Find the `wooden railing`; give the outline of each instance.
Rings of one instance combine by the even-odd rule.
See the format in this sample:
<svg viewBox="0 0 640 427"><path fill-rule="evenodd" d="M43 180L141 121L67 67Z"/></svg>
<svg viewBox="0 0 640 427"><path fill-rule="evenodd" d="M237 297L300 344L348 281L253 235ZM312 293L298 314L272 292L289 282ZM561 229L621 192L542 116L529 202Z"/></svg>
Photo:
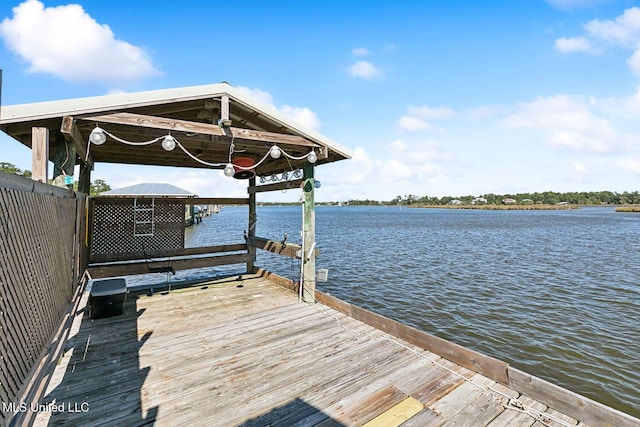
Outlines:
<svg viewBox="0 0 640 427"><path fill-rule="evenodd" d="M246 243L224 245L190 248L160 252L156 252L144 259L131 260L126 262L118 262L97 264L89 264L88 269L89 274L92 279L139 274L145 274L164 267L173 269L174 271L245 263L254 260L248 252Z"/></svg>
<svg viewBox="0 0 640 427"><path fill-rule="evenodd" d="M22 177L0 172L0 327L0 425L7 425L17 412L43 368L43 360L47 359L53 340L69 307L86 262L84 239L85 198L69 190L39 183Z"/></svg>
<svg viewBox="0 0 640 427"><path fill-rule="evenodd" d="M299 258L299 252L301 249L301 245L293 243L270 240L265 238L257 237L249 237L247 240L247 245L253 247L267 251L276 254L292 258ZM317 258L320 254L319 249L315 247L314 252Z"/></svg>

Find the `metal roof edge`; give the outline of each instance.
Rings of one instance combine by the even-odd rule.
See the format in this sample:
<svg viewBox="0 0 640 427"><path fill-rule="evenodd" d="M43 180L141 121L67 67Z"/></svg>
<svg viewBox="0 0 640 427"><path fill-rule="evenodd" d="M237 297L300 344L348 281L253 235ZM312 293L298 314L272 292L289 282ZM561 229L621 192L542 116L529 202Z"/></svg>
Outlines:
<svg viewBox="0 0 640 427"><path fill-rule="evenodd" d="M186 101L226 95L231 99L259 112L271 119L293 130L303 136L316 142L347 158L352 158L352 151L318 132L303 125L271 106L255 99L242 90L234 87L225 82L213 84L106 95L22 104L3 106L1 110L0 125L14 123L72 115L80 115L124 108L138 107L178 101Z"/></svg>

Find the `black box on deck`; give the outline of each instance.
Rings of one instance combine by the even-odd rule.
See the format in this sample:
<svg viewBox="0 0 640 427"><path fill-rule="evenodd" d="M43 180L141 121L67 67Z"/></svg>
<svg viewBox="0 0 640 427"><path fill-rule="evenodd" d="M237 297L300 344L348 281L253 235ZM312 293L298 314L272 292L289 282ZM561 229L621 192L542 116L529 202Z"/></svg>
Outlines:
<svg viewBox="0 0 640 427"><path fill-rule="evenodd" d="M123 278L114 278L112 279L106 279L94 280L91 289L89 298L90 312L90 318L94 319L96 318L109 317L119 315L124 312L124 304L126 300L127 289L126 280Z"/></svg>

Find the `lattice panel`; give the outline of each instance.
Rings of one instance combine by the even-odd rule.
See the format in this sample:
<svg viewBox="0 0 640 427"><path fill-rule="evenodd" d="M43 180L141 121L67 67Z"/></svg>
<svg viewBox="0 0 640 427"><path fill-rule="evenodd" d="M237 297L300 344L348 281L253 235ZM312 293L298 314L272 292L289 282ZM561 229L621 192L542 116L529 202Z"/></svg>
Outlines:
<svg viewBox="0 0 640 427"><path fill-rule="evenodd" d="M29 188L29 180L15 176L5 176L0 184L0 403L0 425L7 425L7 420L15 414L5 404L18 401L18 396L32 371L38 363L41 352L49 346L51 337L59 326L74 291L75 235L76 214L78 207L83 201L76 201L74 194L60 196L53 194L41 194L36 191L48 191L44 184L28 191L4 187L6 185ZM81 204L79 212L84 216L84 210Z"/></svg>
<svg viewBox="0 0 640 427"><path fill-rule="evenodd" d="M146 225L137 224L135 228L134 203L134 198L119 198L114 200L93 199L93 215L91 223L91 237L90 262L96 262L139 259L151 256L158 256L173 250L184 248L185 210L184 204L180 202L162 203L155 202L153 217L153 228L149 226L144 230L150 233L139 233ZM138 199L137 206L144 206ZM136 234L151 234L152 228L153 234L141 236Z"/></svg>

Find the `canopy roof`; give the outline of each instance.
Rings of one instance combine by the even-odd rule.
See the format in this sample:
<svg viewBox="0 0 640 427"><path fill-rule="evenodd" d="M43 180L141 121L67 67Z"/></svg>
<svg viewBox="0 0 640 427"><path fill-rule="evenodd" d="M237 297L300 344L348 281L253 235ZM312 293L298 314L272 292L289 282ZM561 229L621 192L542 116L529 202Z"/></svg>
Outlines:
<svg viewBox="0 0 640 427"><path fill-rule="evenodd" d="M196 197L197 195L188 191L167 183L141 183L130 186L112 190L105 191L99 194L102 196L144 196L167 197Z"/></svg>
<svg viewBox="0 0 640 427"><path fill-rule="evenodd" d="M222 169L229 160L230 144L234 145L234 157L249 157L257 162L267 154L271 146L276 144L287 154L274 159L269 156L255 170L260 176L298 169L306 162L306 158L294 159L290 157L303 157L312 150L316 152L319 164L351 158L351 151L313 130L306 128L275 109L252 98L242 91L226 83L83 98L8 106L1 107L0 129L26 146L31 147L33 127L49 128L51 140L63 139L76 145L78 161L155 165ZM108 137L106 144L89 146L89 135L96 125L116 137L129 142L144 142L170 134L185 148L188 154L178 147L171 151L163 150L161 141L143 146L128 145ZM214 166L201 163L193 158L218 165Z"/></svg>

